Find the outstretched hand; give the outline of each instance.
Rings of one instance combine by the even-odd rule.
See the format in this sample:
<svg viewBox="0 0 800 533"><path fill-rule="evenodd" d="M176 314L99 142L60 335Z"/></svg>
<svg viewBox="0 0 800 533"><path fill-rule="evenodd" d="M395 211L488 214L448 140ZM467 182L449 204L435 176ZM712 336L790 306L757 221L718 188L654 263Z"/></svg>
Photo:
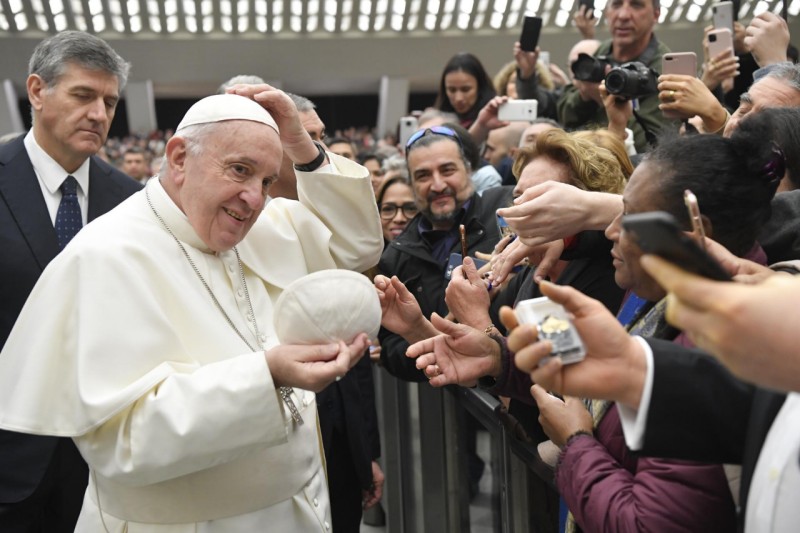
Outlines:
<svg viewBox="0 0 800 533"><path fill-rule="evenodd" d="M535 246L528 245L521 239L517 239L493 257L490 279L495 283L499 284L505 281L507 277L518 264L528 264L536 266L533 276L536 284L547 278L549 273L559 260L564 250L564 243L562 239Z"/></svg>
<svg viewBox="0 0 800 533"><path fill-rule="evenodd" d="M501 308L501 320L511 332L508 338L508 348L515 353L515 363L519 369L530 374L532 381L555 393L577 396L618 401L634 408L638 407L645 379L646 362L643 347L629 335L617 320L601 303L584 295L572 287L556 285L549 282L541 282L540 287L542 293L553 301L564 306L572 316L574 325L582 339L587 352L584 361L564 366L559 358L554 358L541 365L542 360L551 355L553 345L548 341L539 341L536 326L527 324L517 326L516 317L510 308Z"/></svg>
<svg viewBox="0 0 800 533"><path fill-rule="evenodd" d="M490 295L487 289L487 284L479 275L474 262L469 256L463 259L463 265L455 268L452 273L450 281L445 291L445 301L450 312L459 322L481 330L492 323L489 315Z"/></svg>
<svg viewBox="0 0 800 533"><path fill-rule="evenodd" d="M432 386L438 387L450 384L458 384L466 386L474 386L479 378L486 376L499 376L502 368L500 348L497 342L490 338L481 331L463 324L456 324L444 319L435 313L431 317L432 323L442 334L411 345L406 352L406 356L417 359L416 367L424 372Z"/></svg>
<svg viewBox="0 0 800 533"><path fill-rule="evenodd" d="M568 395L562 400L555 396L550 394L538 384L531 387L531 394L537 404L540 413L538 420L546 434L555 445L563 447L569 437L580 431L592 433L593 429L593 420L582 400Z"/></svg>
<svg viewBox="0 0 800 533"><path fill-rule="evenodd" d="M515 199L512 207L499 209L497 213L504 218L512 229L526 245L536 246L577 234L583 230L604 229L622 209L621 196L617 195L582 190L569 184L551 180L526 189L521 196Z"/></svg>
<svg viewBox="0 0 800 533"><path fill-rule="evenodd" d="M712 281L687 272L675 265L655 256L642 256L642 267L668 291L667 321L685 331L697 346L715 355L736 375L744 380L766 387L787 391L800 391L800 358L796 349L800 327L796 306L800 293L800 279L786 274L776 274L757 285Z"/></svg>
<svg viewBox="0 0 800 533"><path fill-rule="evenodd" d="M411 343L438 333L425 318L417 301L400 280L395 276L388 278L382 275L374 277L374 284L378 293L382 313L381 326L401 336Z"/></svg>

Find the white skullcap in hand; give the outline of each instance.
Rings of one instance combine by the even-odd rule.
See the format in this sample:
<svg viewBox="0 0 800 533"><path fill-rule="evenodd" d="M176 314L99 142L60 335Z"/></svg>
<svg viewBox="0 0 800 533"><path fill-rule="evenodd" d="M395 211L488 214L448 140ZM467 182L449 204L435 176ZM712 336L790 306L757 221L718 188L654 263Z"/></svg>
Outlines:
<svg viewBox="0 0 800 533"><path fill-rule="evenodd" d="M281 344L325 344L341 340L350 343L359 333L366 333L370 339L375 339L380 328L381 308L376 289L366 276L348 270L323 270L300 278L291 283L278 298L274 311L274 329Z"/></svg>
<svg viewBox="0 0 800 533"><path fill-rule="evenodd" d="M278 127L274 119L266 109L251 99L242 96L231 94L221 94L207 97L197 102L189 109L176 129L176 133L189 126L233 120L245 120L262 123L272 128L279 133Z"/></svg>

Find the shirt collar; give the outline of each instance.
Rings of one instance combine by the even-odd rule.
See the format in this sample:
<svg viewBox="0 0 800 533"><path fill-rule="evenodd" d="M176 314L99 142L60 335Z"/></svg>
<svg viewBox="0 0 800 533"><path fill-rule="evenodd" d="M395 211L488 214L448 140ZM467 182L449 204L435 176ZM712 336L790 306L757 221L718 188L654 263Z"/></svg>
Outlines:
<svg viewBox="0 0 800 533"><path fill-rule="evenodd" d="M90 158L87 157L83 163L75 172L69 173L62 167L37 143L32 128L26 136L24 140L24 144L30 160L37 176L44 185L50 194L55 194L60 188L64 180L68 175L72 175L78 182L80 191L82 191L84 196L88 198Z"/></svg>
<svg viewBox="0 0 800 533"><path fill-rule="evenodd" d="M214 253L202 240L191 225L187 217L174 202L163 187L159 179L150 179L145 186L147 195L153 207L175 237L180 241L188 245L205 253Z"/></svg>

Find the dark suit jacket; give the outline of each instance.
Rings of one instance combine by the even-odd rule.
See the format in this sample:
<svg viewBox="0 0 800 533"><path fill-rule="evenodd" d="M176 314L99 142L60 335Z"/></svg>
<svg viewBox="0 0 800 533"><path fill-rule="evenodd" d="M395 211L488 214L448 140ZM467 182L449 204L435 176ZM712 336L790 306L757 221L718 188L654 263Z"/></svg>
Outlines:
<svg viewBox="0 0 800 533"><path fill-rule="evenodd" d="M690 350L669 342L647 339L654 352L654 381L642 454L710 462L742 464L740 495L739 523L741 527L752 475L767 433L785 400L785 394L759 388L738 379L731 374L714 358L699 350Z"/></svg>
<svg viewBox="0 0 800 533"><path fill-rule="evenodd" d="M0 277L3 281L0 285L0 348L4 345L22 307L43 270L59 251L56 234L36 176L21 137L0 147ZM28 435L0 430L0 502L13 503L27 498L39 484L57 442L57 438ZM87 221L102 215L141 188L140 184L96 157L91 157Z"/></svg>
<svg viewBox="0 0 800 533"><path fill-rule="evenodd" d="M330 445L334 428L346 436L355 470L351 483L352 488L359 491L368 489L372 482L372 461L380 457L380 447L371 362L368 354L362 357L359 361L340 381L332 383L317 395L317 400L321 434L327 462L335 461L338 454L345 451L335 449Z"/></svg>

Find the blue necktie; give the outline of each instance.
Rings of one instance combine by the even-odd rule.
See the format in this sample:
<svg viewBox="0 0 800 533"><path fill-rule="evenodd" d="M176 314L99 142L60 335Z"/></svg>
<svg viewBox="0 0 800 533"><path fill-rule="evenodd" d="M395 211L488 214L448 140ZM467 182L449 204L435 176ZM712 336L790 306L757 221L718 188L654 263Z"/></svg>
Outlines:
<svg viewBox="0 0 800 533"><path fill-rule="evenodd" d="M59 248L63 249L82 227L82 220L80 207L77 196L77 190L78 184L75 178L70 175L65 179L60 188L62 194L62 198L56 215L55 226Z"/></svg>

